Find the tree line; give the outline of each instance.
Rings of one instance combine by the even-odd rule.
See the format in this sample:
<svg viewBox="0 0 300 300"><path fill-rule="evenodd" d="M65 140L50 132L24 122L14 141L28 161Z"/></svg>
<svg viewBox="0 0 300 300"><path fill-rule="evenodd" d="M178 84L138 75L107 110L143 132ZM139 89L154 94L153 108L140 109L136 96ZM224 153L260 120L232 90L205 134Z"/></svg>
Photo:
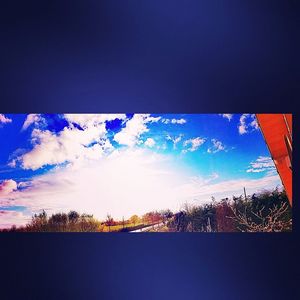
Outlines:
<svg viewBox="0 0 300 300"><path fill-rule="evenodd" d="M271 191L266 191L248 196L242 196L222 199L221 201L217 201L212 197L211 201L206 203L197 205L185 204L179 212L174 213L170 210L151 211L142 216L134 215L128 219L114 220L111 215L107 215L106 220L100 221L88 214L80 214L74 210L67 213L56 213L49 216L44 210L40 213L34 215L29 223L25 226L16 228L15 226L9 229L5 229L1 231L38 232L126 232L139 229L150 225L159 224L159 228L154 231L181 232L279 232L292 230L292 210L290 206L285 192L277 188Z"/></svg>
<svg viewBox="0 0 300 300"><path fill-rule="evenodd" d="M218 203L213 197L210 203L199 205L194 205L186 204L184 207L168 224L169 231L188 232L280 232L292 230L292 211L285 190L281 191L277 188L271 191L264 191L258 194L254 194L250 196L242 196L222 199Z"/></svg>

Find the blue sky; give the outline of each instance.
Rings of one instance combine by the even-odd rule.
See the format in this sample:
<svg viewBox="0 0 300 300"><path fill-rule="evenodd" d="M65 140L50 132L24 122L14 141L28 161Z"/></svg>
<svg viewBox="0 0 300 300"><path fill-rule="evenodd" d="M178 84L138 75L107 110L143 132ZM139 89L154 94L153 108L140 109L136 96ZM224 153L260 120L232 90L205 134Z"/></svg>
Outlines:
<svg viewBox="0 0 300 300"><path fill-rule="evenodd" d="M59 114L49 114L0 114L0 227L6 227L12 224L22 225L30 219L31 215L44 209L50 213L74 209L83 212L91 213L102 219L108 212L116 218L129 217L135 213L142 214L150 210L168 208L178 211L185 202L198 203L210 200L212 195L218 199L242 194L243 186L250 193L275 187L281 183L255 118L253 114Z"/></svg>

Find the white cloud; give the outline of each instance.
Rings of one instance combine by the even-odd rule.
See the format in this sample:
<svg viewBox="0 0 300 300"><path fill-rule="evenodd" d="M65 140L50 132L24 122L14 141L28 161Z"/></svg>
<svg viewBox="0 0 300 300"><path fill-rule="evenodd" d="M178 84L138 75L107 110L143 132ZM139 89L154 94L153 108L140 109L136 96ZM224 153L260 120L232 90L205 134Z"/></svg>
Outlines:
<svg viewBox="0 0 300 300"><path fill-rule="evenodd" d="M178 119L173 118L171 119L164 118L163 120L162 118L162 123L167 124L171 123L172 124L179 124L181 125L186 123L187 122L186 120L182 118Z"/></svg>
<svg viewBox="0 0 300 300"><path fill-rule="evenodd" d="M57 134L51 132L47 130L34 129L32 133L32 139L33 149L30 151L14 159L10 163L11 166L15 166L18 161L22 168L35 170L46 165L51 165L60 164L66 162L74 162L81 159L95 159L101 157L104 151L112 147L108 140L105 137L106 130L104 124L97 126L93 126L84 130L80 130L72 126L66 127L60 132ZM90 144L95 143L94 146Z"/></svg>
<svg viewBox="0 0 300 300"><path fill-rule="evenodd" d="M207 152L212 154L216 153L220 151L224 151L225 149L225 147L222 142L216 139L211 139L211 141L213 145L213 146L208 148Z"/></svg>
<svg viewBox="0 0 300 300"><path fill-rule="evenodd" d="M15 167L19 164L22 168L35 170L47 165L55 165L67 162L81 164L83 160L96 160L101 158L104 154L114 149L106 135L106 126L105 122L117 119L126 120L126 114L67 114L63 116L70 123L64 129L57 133L52 132L48 130L43 130L38 128L34 128L31 135L31 142L34 148L26 153L23 149L21 155L13 155L8 166ZM28 115L23 127L25 129L32 124L39 124L45 120L39 115ZM80 125L81 129L76 127L74 124Z"/></svg>
<svg viewBox="0 0 300 300"><path fill-rule="evenodd" d="M13 192L13 191L17 189L17 184L14 180L10 179L6 180L5 180L1 182L0 183L0 196L4 196L8 195Z"/></svg>
<svg viewBox="0 0 300 300"><path fill-rule="evenodd" d="M79 125L83 128L85 128L98 125L103 123L107 121L111 121L117 119L121 120L125 120L127 115L123 114L65 114L64 116L66 120L70 122L70 123L74 123Z"/></svg>
<svg viewBox="0 0 300 300"><path fill-rule="evenodd" d="M228 119L228 121L232 121L231 120L233 116L233 114L218 114L224 118Z"/></svg>
<svg viewBox="0 0 300 300"><path fill-rule="evenodd" d="M160 117L151 117L150 114L135 114L131 119L127 121L125 127L119 132L114 136L114 140L120 144L120 145L124 145L132 147L136 145L139 141L140 136L144 133L149 131L147 124L148 123L158 122L160 119Z"/></svg>
<svg viewBox="0 0 300 300"><path fill-rule="evenodd" d="M13 120L7 117L3 114L0 114L0 125L3 124L11 123L12 121Z"/></svg>
<svg viewBox="0 0 300 300"><path fill-rule="evenodd" d="M254 114L242 114L240 118L238 128L240 136L241 135L251 132L255 130L258 130L259 128L256 118Z"/></svg>
<svg viewBox="0 0 300 300"><path fill-rule="evenodd" d="M183 143L184 147L189 147L181 152L185 153L189 151L192 152L196 151L199 147L205 143L206 139L205 138L195 137L197 138L189 139L187 140Z"/></svg>
<svg viewBox="0 0 300 300"><path fill-rule="evenodd" d="M177 148L177 144L182 140L183 134L178 135L180 136L175 136L173 137L169 135L166 136L166 140L168 140L172 142L173 144L173 149L176 149Z"/></svg>
<svg viewBox="0 0 300 300"><path fill-rule="evenodd" d="M154 139L150 138L147 138L147 139L144 144L148 147L152 148L155 144L156 143Z"/></svg>
<svg viewBox="0 0 300 300"><path fill-rule="evenodd" d="M43 118L41 114L28 114L25 121L24 122L23 127L22 125L22 130L26 130L27 128L33 124L36 126L40 124L44 125L46 124L46 120Z"/></svg>
<svg viewBox="0 0 300 300"><path fill-rule="evenodd" d="M255 117L254 118L250 124L250 127L254 128L256 130L260 129L259 128L258 122L257 121Z"/></svg>
<svg viewBox="0 0 300 300"><path fill-rule="evenodd" d="M263 172L268 171L268 174L274 174L274 172L276 169L273 160L272 161L271 157L259 156L256 160L256 161L250 163L250 165L247 170L246 172L249 173L259 173Z"/></svg>

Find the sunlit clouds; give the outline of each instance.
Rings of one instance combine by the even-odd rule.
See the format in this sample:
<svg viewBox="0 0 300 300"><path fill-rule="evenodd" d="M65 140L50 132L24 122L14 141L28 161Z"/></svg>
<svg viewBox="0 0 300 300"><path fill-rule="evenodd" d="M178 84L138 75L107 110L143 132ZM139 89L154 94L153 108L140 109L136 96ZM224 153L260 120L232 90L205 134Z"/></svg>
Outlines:
<svg viewBox="0 0 300 300"><path fill-rule="evenodd" d="M3 114L0 114L0 126L3 124L11 123L12 121L13 120L7 117Z"/></svg>
<svg viewBox="0 0 300 300"><path fill-rule="evenodd" d="M40 114L18 115L0 115L0 123L12 123L0 129L1 154L0 167L5 171L0 173L0 228L25 224L33 214L45 210L49 213L75 211L92 214L101 220L109 213L116 219L127 218L134 214L140 215L152 210L169 209L177 212L185 202L203 202L210 201L212 196L220 199L234 195L240 195L245 187L249 193L275 187L281 183L260 132L254 115L247 114L239 115L226 114L216 115L174 115L142 114L70 114L48 115ZM5 130L10 130L6 135Z"/></svg>
<svg viewBox="0 0 300 300"><path fill-rule="evenodd" d="M17 184L14 180L10 179L6 180L3 180L0 184L0 196L5 196L9 194L15 190L17 189Z"/></svg>

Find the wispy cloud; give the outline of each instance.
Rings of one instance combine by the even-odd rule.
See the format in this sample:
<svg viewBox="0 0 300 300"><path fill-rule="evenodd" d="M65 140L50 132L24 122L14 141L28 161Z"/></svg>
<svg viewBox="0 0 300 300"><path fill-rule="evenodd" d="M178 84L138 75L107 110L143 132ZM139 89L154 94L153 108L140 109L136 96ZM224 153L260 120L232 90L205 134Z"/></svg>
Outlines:
<svg viewBox="0 0 300 300"><path fill-rule="evenodd" d="M3 114L0 114L0 126L3 124L11 123L12 121L13 120L7 117Z"/></svg>
<svg viewBox="0 0 300 300"><path fill-rule="evenodd" d="M41 125L46 125L46 119L41 116L43 115L39 114L28 114L25 121L24 122L22 128L22 130L25 130L32 125L38 126Z"/></svg>
<svg viewBox="0 0 300 300"><path fill-rule="evenodd" d="M275 188L277 186L281 186L281 182L277 174L272 176L267 176L257 179L247 179L225 180L221 181L217 183L211 183L203 181L198 182L192 179L187 183L179 186L176 191L177 195L184 195L185 199L198 202L201 201L209 202L212 199L209 197L213 196L220 199L234 195L241 195L243 192L243 188L245 187L248 193L260 192L260 190L269 189Z"/></svg>
<svg viewBox="0 0 300 300"><path fill-rule="evenodd" d="M224 118L225 118L229 121L231 121L232 117L233 119L233 114L218 114L221 116Z"/></svg>
<svg viewBox="0 0 300 300"><path fill-rule="evenodd" d="M177 149L177 144L182 140L183 134L178 135L180 136L176 136L172 137L171 135L167 135L166 138L166 140L168 140L172 142L173 144L173 149Z"/></svg>
<svg viewBox="0 0 300 300"><path fill-rule="evenodd" d="M270 173L268 174L274 174L274 172L276 169L273 161L271 158L271 157L260 156L253 162L251 162L246 172L251 173L259 173L267 171Z"/></svg>
<svg viewBox="0 0 300 300"><path fill-rule="evenodd" d="M144 142L145 146L150 147L150 148L154 147L154 146L156 143L154 139L152 138L146 138L148 139Z"/></svg>
<svg viewBox="0 0 300 300"><path fill-rule="evenodd" d="M208 148L207 152L213 154L218 152L226 150L225 149L225 145L220 141L216 139L211 139L212 145L212 146Z"/></svg>
<svg viewBox="0 0 300 300"><path fill-rule="evenodd" d="M92 127L96 127L99 125L103 124L104 122L111 121L117 119L122 120L126 120L126 115L124 114L64 114L65 119L71 123L76 124L82 127L83 129Z"/></svg>
<svg viewBox="0 0 300 300"><path fill-rule="evenodd" d="M181 118L179 119L174 118L170 119L166 118L163 118L161 121L162 123L167 124L179 124L181 125L186 123L187 122L186 119Z"/></svg>
<svg viewBox="0 0 300 300"><path fill-rule="evenodd" d="M183 144L186 149L182 150L182 153L193 152L197 150L200 146L204 144L206 140L205 138L197 137L195 138L189 139L184 142Z"/></svg>

